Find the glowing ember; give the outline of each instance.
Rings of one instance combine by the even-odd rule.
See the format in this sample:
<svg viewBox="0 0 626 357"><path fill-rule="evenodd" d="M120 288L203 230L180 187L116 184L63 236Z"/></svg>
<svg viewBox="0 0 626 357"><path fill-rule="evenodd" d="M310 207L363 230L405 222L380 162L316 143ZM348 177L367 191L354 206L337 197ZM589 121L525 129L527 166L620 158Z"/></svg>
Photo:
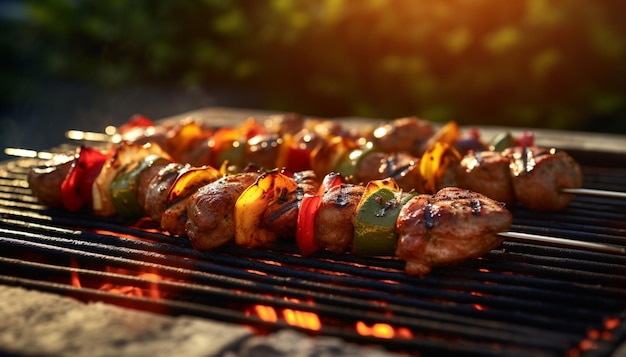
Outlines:
<svg viewBox="0 0 626 357"><path fill-rule="evenodd" d="M270 306L260 305L255 305L254 309L256 313L263 321L270 322L277 322L278 320L278 316L274 308Z"/></svg>
<svg viewBox="0 0 626 357"><path fill-rule="evenodd" d="M321 323L317 314L310 312L296 310L286 309L283 311L283 315L287 323L293 326L298 326L303 328L312 330L317 331L321 329Z"/></svg>
<svg viewBox="0 0 626 357"><path fill-rule="evenodd" d="M123 275L133 277L146 281L148 286L123 285L108 283L104 283L96 288L111 293L128 296L147 297L157 299L162 299L166 297L166 292L161 291L158 283L166 281L177 281L174 279L168 278L152 272L137 272L124 269L106 266L105 270L107 273ZM72 260L70 264L75 270L70 271L70 282L72 286L79 288L86 286L86 282L81 282L78 271L79 267L77 262Z"/></svg>
<svg viewBox="0 0 626 357"><path fill-rule="evenodd" d="M604 323L604 325L605 329L610 330L612 330L616 328L620 325L621 322L619 318L613 317L611 318L607 318Z"/></svg>
<svg viewBox="0 0 626 357"><path fill-rule="evenodd" d="M472 305L476 310L481 311L487 310L487 307L483 305L477 304L472 304Z"/></svg>
<svg viewBox="0 0 626 357"><path fill-rule="evenodd" d="M75 287L80 288L82 287L80 281L77 270L72 270L70 274L71 285ZM70 263L72 268L76 269L78 266L77 262L73 259L72 258Z"/></svg>
<svg viewBox="0 0 626 357"><path fill-rule="evenodd" d="M585 351L597 349L598 347L597 343L594 340L586 339L582 341L581 341L579 345L579 349L582 351Z"/></svg>
<svg viewBox="0 0 626 357"><path fill-rule="evenodd" d="M282 312L282 317L289 325L317 331L321 329L321 322L317 314L311 312L289 309L284 309ZM252 310L262 321L274 323L279 321L279 314L273 307L264 305L255 305ZM249 316L250 311L246 311L246 315Z"/></svg>
<svg viewBox="0 0 626 357"><path fill-rule="evenodd" d="M116 273L130 276L135 275L140 279L149 280L149 285L147 289L134 286L123 286L106 283L101 286L99 290L104 290L113 293L130 296L148 297L158 299L165 298L165 292L160 291L159 286L159 281L170 281L174 279L168 279L158 274L150 272L142 272L136 273L120 268L107 267L107 272Z"/></svg>
<svg viewBox="0 0 626 357"><path fill-rule="evenodd" d="M404 338L408 339L413 337L411 331L406 328L401 327L397 328L385 323L376 323L371 326L369 326L363 322L360 321L356 323L356 329L358 333L364 336L371 336L379 338L391 339L397 337Z"/></svg>

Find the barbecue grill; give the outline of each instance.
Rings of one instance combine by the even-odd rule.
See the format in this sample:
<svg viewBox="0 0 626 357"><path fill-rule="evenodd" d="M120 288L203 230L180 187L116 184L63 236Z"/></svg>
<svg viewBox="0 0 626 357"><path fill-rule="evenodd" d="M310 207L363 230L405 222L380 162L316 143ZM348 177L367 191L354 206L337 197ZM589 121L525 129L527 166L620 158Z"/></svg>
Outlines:
<svg viewBox="0 0 626 357"><path fill-rule="evenodd" d="M174 316L187 315L249 326L261 334L287 328L315 336L335 336L358 344L383 346L386 350L432 355L448 352L476 355L565 356L606 356L617 354L626 338L626 255L511 240L481 257L452 266L436 268L426 277L406 276L402 261L387 257L370 257L322 252L306 258L299 255L295 242L289 240L265 250L227 246L208 252L194 251L186 240L161 234L150 221L133 222L47 208L36 202L26 184L26 174L30 166L43 163L40 158L18 158L0 164L0 284L54 293L84 301L99 301L127 308ZM552 213L538 213L519 208L514 209L513 231L626 247L626 200L579 195L565 211ZM538 144L564 148L583 165L585 188L626 192L626 137L548 132L537 132ZM191 113L202 118L229 120L249 113L210 110ZM51 151L65 152L69 145L63 145ZM501 130L485 128L482 133Z"/></svg>

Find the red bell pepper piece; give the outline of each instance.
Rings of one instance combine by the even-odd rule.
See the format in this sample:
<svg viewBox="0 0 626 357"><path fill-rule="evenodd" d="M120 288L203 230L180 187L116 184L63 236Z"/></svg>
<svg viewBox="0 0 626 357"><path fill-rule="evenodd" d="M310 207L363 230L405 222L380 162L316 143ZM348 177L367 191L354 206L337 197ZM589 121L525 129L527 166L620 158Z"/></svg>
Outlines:
<svg viewBox="0 0 626 357"><path fill-rule="evenodd" d="M311 157L312 149L303 143L296 141L292 135L287 134L283 136L283 141L281 145L277 161L277 167L285 167L294 172L304 171L311 169Z"/></svg>
<svg viewBox="0 0 626 357"><path fill-rule="evenodd" d="M335 186L339 185L343 183L343 179L342 175L338 173L333 172L326 175L323 180L322 183L319 188L318 194L321 196L329 189L334 186Z"/></svg>
<svg viewBox="0 0 626 357"><path fill-rule="evenodd" d="M80 147L77 151L76 157L67 175L61 185L61 196L64 207L68 210L73 212L79 210L86 204L91 204L92 200L92 185L109 156L96 149L87 147Z"/></svg>
<svg viewBox="0 0 626 357"><path fill-rule="evenodd" d="M128 122L122 125L119 129L119 133L123 134L133 129L138 128L142 128L151 127L155 126L155 123L147 117L143 115L139 114L134 114Z"/></svg>
<svg viewBox="0 0 626 357"><path fill-rule="evenodd" d="M307 256L321 249L320 245L316 243L314 234L315 232L314 227L316 214L321 204L321 197L318 195L305 194L301 201L297 219L296 238L297 245L304 256Z"/></svg>
<svg viewBox="0 0 626 357"><path fill-rule="evenodd" d="M518 146L525 147L529 147L534 145L534 133L531 131L525 131L520 134L516 140L517 147Z"/></svg>

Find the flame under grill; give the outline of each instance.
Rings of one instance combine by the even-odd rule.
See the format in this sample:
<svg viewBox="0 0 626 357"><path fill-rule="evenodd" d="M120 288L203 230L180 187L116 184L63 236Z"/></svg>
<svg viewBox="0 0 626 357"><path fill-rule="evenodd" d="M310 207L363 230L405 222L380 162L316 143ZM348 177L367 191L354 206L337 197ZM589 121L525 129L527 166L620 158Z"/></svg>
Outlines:
<svg viewBox="0 0 626 357"><path fill-rule="evenodd" d="M383 345L390 350L430 352L456 352L486 355L563 355L573 351L585 355L610 355L626 337L626 256L511 241L478 259L470 260L455 266L435 269L430 275L421 278L404 275L402 262L392 258L369 257L323 252L313 258L301 258L293 241L268 250L252 250L229 246L209 252L194 251L184 239L178 239L116 219L104 219L87 214L74 214L41 206L31 195L25 180L28 168L38 160L19 159L0 164L0 284L13 285L70 296L86 301L101 301L125 307L172 315L185 314L248 325L267 332L288 326L311 334L334 335L350 341ZM626 202L615 199L578 196L566 211L548 214L516 209L512 230L626 247ZM621 166L591 166L584 164L585 188L626 191L626 170ZM288 310L315 316L313 325L295 324L286 318ZM387 336L362 333L359 326L390 326L393 332ZM128 295L102 286L131 287L145 293ZM275 313L270 319L254 311L259 305Z"/></svg>

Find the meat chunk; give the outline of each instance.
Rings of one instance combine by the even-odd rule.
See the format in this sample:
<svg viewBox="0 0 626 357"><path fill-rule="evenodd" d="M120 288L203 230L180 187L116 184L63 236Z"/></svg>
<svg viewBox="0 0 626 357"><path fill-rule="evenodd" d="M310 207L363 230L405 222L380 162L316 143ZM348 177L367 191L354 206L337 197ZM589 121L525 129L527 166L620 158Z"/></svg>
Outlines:
<svg viewBox="0 0 626 357"><path fill-rule="evenodd" d="M482 151L478 152L470 151L461 161L457 167L455 165L457 185L463 188L478 192L494 200L505 203L508 207L512 207L516 202L509 168L510 160L499 152L491 151Z"/></svg>
<svg viewBox="0 0 626 357"><path fill-rule="evenodd" d="M373 152L368 154L359 161L355 174L355 181L361 183L366 183L373 180L384 179L389 177L393 178L404 191L410 191L423 192L422 178L419 168L420 159L406 153L401 152L388 154L381 152Z"/></svg>
<svg viewBox="0 0 626 357"><path fill-rule="evenodd" d="M422 152L421 145L436 132L429 121L423 120L416 117L407 117L405 118L400 118L380 126L372 131L371 135L367 136L369 140L373 142L374 146L387 153L398 152L402 151L410 153L417 156L421 156Z"/></svg>
<svg viewBox="0 0 626 357"><path fill-rule="evenodd" d="M468 258L477 257L500 245L503 239L496 234L508 230L512 222L512 214L499 203L481 194L471 191L453 187L449 187L441 190L434 195L419 195L413 198L402 207L396 225L398 236L396 255L406 261L406 273L413 275L425 275L435 266L459 262Z"/></svg>
<svg viewBox="0 0 626 357"><path fill-rule="evenodd" d="M267 134L263 135L258 135L249 139L246 146L246 160L258 167L266 169L272 169L276 164L281 145L281 140L279 140L279 136L274 134Z"/></svg>
<svg viewBox="0 0 626 357"><path fill-rule="evenodd" d="M186 200L200 188L218 179L222 176L218 171L211 167L189 167L185 166L185 170L181 171L170 189L166 203L166 208L161 217L160 222L161 229L170 233L176 236L184 236L187 218Z"/></svg>
<svg viewBox="0 0 626 357"><path fill-rule="evenodd" d="M279 135L290 134L294 134L303 129L305 121L304 117L299 114L295 113L288 113L284 114L278 114L269 116L263 123L269 132L278 133Z"/></svg>
<svg viewBox="0 0 626 357"><path fill-rule="evenodd" d="M582 188L583 180L582 172L578 163L565 152L550 148L533 147L517 147L506 149L503 153L510 161L510 169L513 187L517 200L528 209L540 211L558 211L566 208L573 199L575 195L560 192L564 188Z"/></svg>
<svg viewBox="0 0 626 357"><path fill-rule="evenodd" d="M364 186L347 184L341 184L330 188L323 195L321 204L315 219L315 240L319 245L332 251L339 253L345 251L351 244L353 239L354 223L356 213L355 210L365 190Z"/></svg>
<svg viewBox="0 0 626 357"><path fill-rule="evenodd" d="M57 208L62 207L61 185L75 160L75 156L57 155L54 160L48 162L44 165L31 168L28 173L27 179L29 187L40 202L47 206Z"/></svg>
<svg viewBox="0 0 626 357"><path fill-rule="evenodd" d="M151 182L159 173L166 165L157 164L149 167L142 171L139 176L137 183L137 190L136 194L140 207L146 212L145 208L148 204L146 201L148 193L151 189Z"/></svg>
<svg viewBox="0 0 626 357"><path fill-rule="evenodd" d="M245 173L243 174L225 176L209 184L202 187L187 200L187 218L185 230L193 247L199 250L208 250L222 245L234 238L235 231L234 212L235 203L245 189L256 181L258 174L254 173Z"/></svg>
<svg viewBox="0 0 626 357"><path fill-rule="evenodd" d="M184 236L185 232L187 217L186 203L186 199L184 199L174 203L166 208L160 220L160 225L162 230L168 232L173 235L179 237Z"/></svg>
<svg viewBox="0 0 626 357"><path fill-rule="evenodd" d="M157 175L152 177L145 192L145 195L138 195L138 201L143 210L156 222L160 222L161 218L167 207L167 198L170 188L174 183L180 172L185 166L177 163L172 163L160 169Z"/></svg>

